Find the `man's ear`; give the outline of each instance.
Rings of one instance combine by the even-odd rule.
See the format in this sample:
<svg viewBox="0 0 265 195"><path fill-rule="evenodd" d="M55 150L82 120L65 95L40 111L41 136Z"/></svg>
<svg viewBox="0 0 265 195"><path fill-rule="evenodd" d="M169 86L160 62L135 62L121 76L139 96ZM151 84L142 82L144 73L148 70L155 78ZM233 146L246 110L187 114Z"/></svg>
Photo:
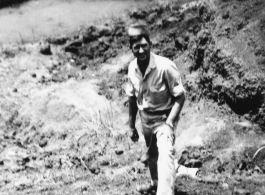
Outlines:
<svg viewBox="0 0 265 195"><path fill-rule="evenodd" d="M150 48L151 48L153 44L152 44L151 40L150 42L149 45L150 43Z"/></svg>

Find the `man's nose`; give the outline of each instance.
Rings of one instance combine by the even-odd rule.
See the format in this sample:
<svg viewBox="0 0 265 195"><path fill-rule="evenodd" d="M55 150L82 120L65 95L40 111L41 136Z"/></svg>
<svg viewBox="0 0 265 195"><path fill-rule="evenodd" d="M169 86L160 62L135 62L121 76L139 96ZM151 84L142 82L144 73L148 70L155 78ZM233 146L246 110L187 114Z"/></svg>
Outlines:
<svg viewBox="0 0 265 195"><path fill-rule="evenodd" d="M139 52L139 53L143 53L145 51L141 48L143 47L140 47Z"/></svg>

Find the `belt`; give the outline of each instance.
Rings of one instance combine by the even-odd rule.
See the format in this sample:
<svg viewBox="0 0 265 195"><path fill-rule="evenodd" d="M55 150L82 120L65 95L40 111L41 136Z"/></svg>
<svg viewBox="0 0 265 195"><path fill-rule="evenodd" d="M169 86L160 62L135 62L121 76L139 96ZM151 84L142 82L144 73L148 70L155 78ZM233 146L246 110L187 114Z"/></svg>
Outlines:
<svg viewBox="0 0 265 195"><path fill-rule="evenodd" d="M170 114L171 108L170 109L158 111L147 111L143 110L143 112L149 115L153 115L157 116L160 115L164 115L168 116Z"/></svg>

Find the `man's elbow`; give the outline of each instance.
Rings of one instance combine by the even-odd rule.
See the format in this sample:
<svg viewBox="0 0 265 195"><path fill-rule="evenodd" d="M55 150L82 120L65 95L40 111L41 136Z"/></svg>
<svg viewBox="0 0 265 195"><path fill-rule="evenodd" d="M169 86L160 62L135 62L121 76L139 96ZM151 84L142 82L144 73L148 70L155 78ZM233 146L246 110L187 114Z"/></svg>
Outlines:
<svg viewBox="0 0 265 195"><path fill-rule="evenodd" d="M181 105L183 105L186 99L186 97L185 93L181 93L179 96L175 97L175 101Z"/></svg>

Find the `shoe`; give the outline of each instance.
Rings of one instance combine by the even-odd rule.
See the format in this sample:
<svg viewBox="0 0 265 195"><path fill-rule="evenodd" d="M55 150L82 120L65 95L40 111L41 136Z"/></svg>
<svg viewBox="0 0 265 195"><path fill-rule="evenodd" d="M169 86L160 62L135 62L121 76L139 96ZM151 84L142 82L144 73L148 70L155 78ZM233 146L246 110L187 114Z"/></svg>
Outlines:
<svg viewBox="0 0 265 195"><path fill-rule="evenodd" d="M146 193L156 192L157 190L157 186L149 184L141 184L136 186L136 190L141 193L141 194Z"/></svg>

